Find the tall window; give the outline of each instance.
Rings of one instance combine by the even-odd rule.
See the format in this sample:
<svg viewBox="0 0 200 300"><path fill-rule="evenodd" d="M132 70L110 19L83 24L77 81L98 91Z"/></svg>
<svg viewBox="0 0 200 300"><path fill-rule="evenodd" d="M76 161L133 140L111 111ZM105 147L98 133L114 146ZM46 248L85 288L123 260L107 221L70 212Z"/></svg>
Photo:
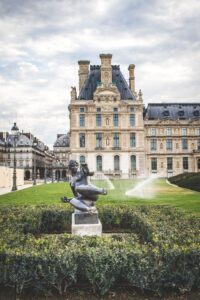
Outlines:
<svg viewBox="0 0 200 300"><path fill-rule="evenodd" d="M96 157L96 167L97 171L102 171L102 155L101 157L100 155Z"/></svg>
<svg viewBox="0 0 200 300"><path fill-rule="evenodd" d="M85 125L85 115L84 114L80 114L79 117L79 123L80 127L84 127Z"/></svg>
<svg viewBox="0 0 200 300"><path fill-rule="evenodd" d="M113 147L119 147L119 133L114 133L113 138Z"/></svg>
<svg viewBox="0 0 200 300"><path fill-rule="evenodd" d="M186 138L182 138L182 149L188 149L188 142Z"/></svg>
<svg viewBox="0 0 200 300"><path fill-rule="evenodd" d="M157 140L155 139L150 139L150 148L153 152L153 150L157 150Z"/></svg>
<svg viewBox="0 0 200 300"><path fill-rule="evenodd" d="M167 170L173 170L173 161L172 157L167 157Z"/></svg>
<svg viewBox="0 0 200 300"><path fill-rule="evenodd" d="M131 171L136 171L136 156L134 155L132 155L130 159L131 159Z"/></svg>
<svg viewBox="0 0 200 300"><path fill-rule="evenodd" d="M197 149L200 150L200 139L198 139L197 142Z"/></svg>
<svg viewBox="0 0 200 300"><path fill-rule="evenodd" d="M157 171L157 158L151 158L151 170L153 171Z"/></svg>
<svg viewBox="0 0 200 300"><path fill-rule="evenodd" d="M150 135L152 136L156 136L156 128L150 128Z"/></svg>
<svg viewBox="0 0 200 300"><path fill-rule="evenodd" d="M79 136L79 143L80 147L85 147L85 134L84 133L80 133Z"/></svg>
<svg viewBox="0 0 200 300"><path fill-rule="evenodd" d="M172 139L166 139L166 150L172 150Z"/></svg>
<svg viewBox="0 0 200 300"><path fill-rule="evenodd" d="M96 133L96 146L97 148L101 148L102 146L102 133Z"/></svg>
<svg viewBox="0 0 200 300"><path fill-rule="evenodd" d="M134 133L130 133L130 147L136 147L136 134Z"/></svg>
<svg viewBox="0 0 200 300"><path fill-rule="evenodd" d="M85 163L85 156L81 155L83 156L80 156L80 160L78 161L80 161L80 165L84 163Z"/></svg>
<svg viewBox="0 0 200 300"><path fill-rule="evenodd" d="M120 157L117 155L115 155L114 158L114 171L119 171L120 169Z"/></svg>
<svg viewBox="0 0 200 300"><path fill-rule="evenodd" d="M101 112L101 108L99 107L97 107L96 110L97 112Z"/></svg>
<svg viewBox="0 0 200 300"><path fill-rule="evenodd" d="M96 114L96 125L97 127L101 126L102 123L101 114Z"/></svg>
<svg viewBox="0 0 200 300"><path fill-rule="evenodd" d="M130 114L130 126L133 127L135 126L135 114Z"/></svg>
<svg viewBox="0 0 200 300"><path fill-rule="evenodd" d="M119 122L118 114L114 114L113 117L113 126L116 127L118 126Z"/></svg>
<svg viewBox="0 0 200 300"><path fill-rule="evenodd" d="M172 135L172 128L168 128L170 127L166 128L166 135L168 136Z"/></svg>
<svg viewBox="0 0 200 300"><path fill-rule="evenodd" d="M200 159L198 159L197 162L197 168L200 169Z"/></svg>
<svg viewBox="0 0 200 300"><path fill-rule="evenodd" d="M200 136L200 127L198 128L197 129L197 135Z"/></svg>
<svg viewBox="0 0 200 300"><path fill-rule="evenodd" d="M188 157L183 157L183 168L184 170L188 170Z"/></svg>
<svg viewBox="0 0 200 300"><path fill-rule="evenodd" d="M187 134L187 128L182 128L182 136L186 136Z"/></svg>

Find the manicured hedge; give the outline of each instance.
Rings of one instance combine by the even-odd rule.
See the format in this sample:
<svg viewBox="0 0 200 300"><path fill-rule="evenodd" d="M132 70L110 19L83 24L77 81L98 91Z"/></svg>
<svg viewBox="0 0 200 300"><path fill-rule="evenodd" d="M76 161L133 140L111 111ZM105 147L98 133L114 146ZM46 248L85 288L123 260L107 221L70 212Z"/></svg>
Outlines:
<svg viewBox="0 0 200 300"><path fill-rule="evenodd" d="M200 192L200 172L198 173L183 173L176 176L170 177L169 180L172 183L184 188L192 189L192 190Z"/></svg>
<svg viewBox="0 0 200 300"><path fill-rule="evenodd" d="M0 209L0 225L1 229L0 246L0 286L5 287L9 286L19 294L25 292L27 288L42 294L47 294L52 291L56 291L60 294L64 294L69 286L77 286L84 282L95 292L104 295L112 286L125 284L131 287L137 287L154 291L160 293L167 288L171 288L179 290L189 290L200 287L200 220L196 217L189 217L171 208L163 207L134 207L136 208L106 206L99 208L100 218L103 224L104 232L112 232L112 234L106 234L101 237L81 237L73 236L65 231L70 231L71 221L71 208L67 206L37 207L12 208Z"/></svg>

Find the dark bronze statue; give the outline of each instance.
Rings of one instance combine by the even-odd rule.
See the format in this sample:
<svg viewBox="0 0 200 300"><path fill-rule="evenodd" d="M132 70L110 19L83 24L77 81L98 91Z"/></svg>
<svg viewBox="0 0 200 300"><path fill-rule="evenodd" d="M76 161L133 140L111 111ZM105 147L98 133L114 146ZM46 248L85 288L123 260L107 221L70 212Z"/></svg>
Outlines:
<svg viewBox="0 0 200 300"><path fill-rule="evenodd" d="M96 208L94 205L98 198L98 195L106 195L107 193L106 189L96 187L93 185L88 183L88 176L93 176L95 172L90 172L86 163L82 164L81 165L80 170L78 170L78 165L77 161L73 160L70 160L68 165L70 172L72 176L70 181L70 185L74 196L73 198L69 198L65 197L61 198L62 202L69 203L73 206L80 211L91 213L96 213Z"/></svg>

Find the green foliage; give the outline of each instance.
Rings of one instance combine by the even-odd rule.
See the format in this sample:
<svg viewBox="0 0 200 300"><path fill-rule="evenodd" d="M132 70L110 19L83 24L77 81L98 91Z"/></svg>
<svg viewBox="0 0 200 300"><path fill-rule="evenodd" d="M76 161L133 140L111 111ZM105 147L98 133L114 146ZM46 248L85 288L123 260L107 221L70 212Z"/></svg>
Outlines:
<svg viewBox="0 0 200 300"><path fill-rule="evenodd" d="M187 188L196 191L200 192L200 172L198 173L183 173L176 176L170 177L169 180L172 183L184 188Z"/></svg>
<svg viewBox="0 0 200 300"><path fill-rule="evenodd" d="M200 221L198 217L189 216L169 207L157 206L141 206L133 207L121 206L115 207L107 205L99 207L99 213L103 226L104 231L109 232L100 237L80 237L65 233L71 227L71 209L69 205L62 206L35 206L0 209L0 227L1 231L0 242L0 285L12 287L18 294L23 293L27 288L38 291L46 295L52 291L56 291L60 294L65 294L69 286L85 282L89 285L94 292L103 295L113 286L125 282L130 286L155 291L159 293L166 288L172 288L180 290L189 290L199 287L200 283Z"/></svg>

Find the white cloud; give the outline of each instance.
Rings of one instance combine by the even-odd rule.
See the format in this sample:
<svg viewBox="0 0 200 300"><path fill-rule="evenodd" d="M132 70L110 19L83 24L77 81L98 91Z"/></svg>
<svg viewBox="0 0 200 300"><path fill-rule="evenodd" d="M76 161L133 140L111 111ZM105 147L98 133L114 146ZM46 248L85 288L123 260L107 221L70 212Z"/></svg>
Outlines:
<svg viewBox="0 0 200 300"><path fill-rule="evenodd" d="M78 70L77 59L89 59L93 65L99 63L99 53L106 52L113 53L113 64L120 64L125 77L129 78L127 68L130 63L136 63L136 87L143 89L145 102L162 100L185 101L199 101L200 56L199 52L200 2L196 0L189 1L185 0L180 1L174 0L164 1L156 0L150 1L90 0L86 1L74 0L59 1L55 0L49 1L8 0L1 3L0 30L0 130L8 130L16 119L20 128L31 132L47 143L52 145L56 138L56 133L65 133L69 128L68 107L70 96L70 87L76 85L78 90Z"/></svg>

